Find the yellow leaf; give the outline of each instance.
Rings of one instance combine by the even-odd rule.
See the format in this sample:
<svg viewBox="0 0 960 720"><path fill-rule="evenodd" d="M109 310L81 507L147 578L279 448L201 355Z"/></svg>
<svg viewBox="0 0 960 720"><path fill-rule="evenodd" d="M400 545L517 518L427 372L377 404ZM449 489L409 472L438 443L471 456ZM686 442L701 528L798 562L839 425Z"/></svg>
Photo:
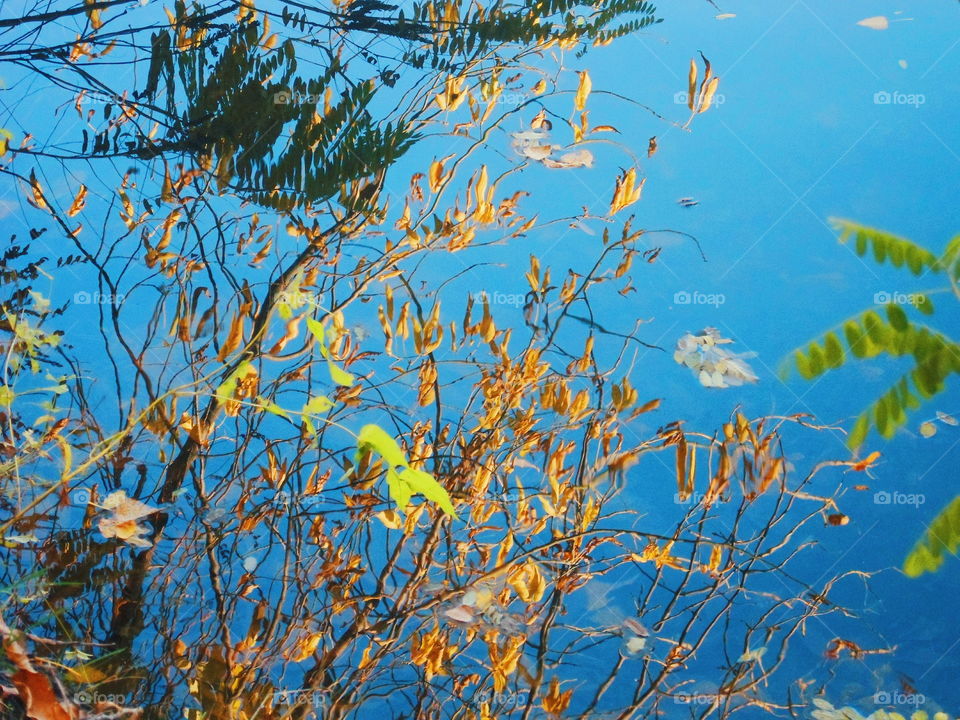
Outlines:
<svg viewBox="0 0 960 720"><path fill-rule="evenodd" d="M636 186L636 170L632 168L620 175L617 180L615 191L611 204L609 215L612 216L624 208L636 202L640 197L645 180L645 178Z"/></svg>
<svg viewBox="0 0 960 720"><path fill-rule="evenodd" d="M572 696L573 688L563 692L560 691L559 680L555 675L550 683L548 693L543 697L542 706L547 713L553 715L559 715L565 711L569 704Z"/></svg>
<svg viewBox="0 0 960 720"><path fill-rule="evenodd" d="M592 87L592 82L587 71L578 71L579 83L575 98L575 108L578 113L583 110Z"/></svg>
<svg viewBox="0 0 960 720"><path fill-rule="evenodd" d="M704 90L701 102L697 112L702 113L707 111L711 105L714 96L718 86L720 79L719 77L714 77L707 84Z"/></svg>
<svg viewBox="0 0 960 720"><path fill-rule="evenodd" d="M240 346L243 338L243 323L244 313L239 312L233 317L227 338L221 347L217 357L218 361L222 362Z"/></svg>
<svg viewBox="0 0 960 720"><path fill-rule="evenodd" d="M688 106L691 111L693 111L695 107L697 84L696 86L698 72L696 64L694 59L691 59L688 77Z"/></svg>
<svg viewBox="0 0 960 720"><path fill-rule="evenodd" d="M300 637L294 647L287 653L287 657L293 662L300 662L312 656L322 638L322 633L311 633Z"/></svg>

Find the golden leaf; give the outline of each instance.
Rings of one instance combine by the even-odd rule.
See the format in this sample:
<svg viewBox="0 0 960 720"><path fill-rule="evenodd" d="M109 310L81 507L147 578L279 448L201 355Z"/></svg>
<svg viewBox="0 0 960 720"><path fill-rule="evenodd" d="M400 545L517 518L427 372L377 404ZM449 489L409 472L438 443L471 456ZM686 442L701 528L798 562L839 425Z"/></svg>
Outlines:
<svg viewBox="0 0 960 720"><path fill-rule="evenodd" d="M240 346L243 338L243 325L244 313L239 310L236 315L233 317L227 338L221 347L217 357L218 361L222 362Z"/></svg>
<svg viewBox="0 0 960 720"><path fill-rule="evenodd" d="M85 185L81 184L78 192L72 204L66 213L70 218L76 215L84 208L86 200L87 190Z"/></svg>
<svg viewBox="0 0 960 720"><path fill-rule="evenodd" d="M589 75L586 71L578 71L579 83L575 97L575 108L578 113L583 110L592 88L592 82Z"/></svg>
<svg viewBox="0 0 960 720"><path fill-rule="evenodd" d="M304 634L299 638L294 646L284 655L293 662L300 662L312 656L323 636L321 632Z"/></svg>
<svg viewBox="0 0 960 720"><path fill-rule="evenodd" d="M694 59L691 59L688 77L688 106L691 111L693 111L695 107L697 84L697 80L698 70Z"/></svg>
<svg viewBox="0 0 960 720"><path fill-rule="evenodd" d="M702 113L707 111L711 105L714 96L720 80L720 77L714 77L707 84L702 97L700 105L697 112Z"/></svg>
<svg viewBox="0 0 960 720"><path fill-rule="evenodd" d="M549 689L542 702L542 706L547 713L553 715L559 715L565 711L571 700L573 689L561 692L559 680L555 675L550 682Z"/></svg>
<svg viewBox="0 0 960 720"><path fill-rule="evenodd" d="M621 210L639 200L645 182L645 178L636 186L636 170L633 168L624 172L618 177L609 212L610 216L614 215Z"/></svg>

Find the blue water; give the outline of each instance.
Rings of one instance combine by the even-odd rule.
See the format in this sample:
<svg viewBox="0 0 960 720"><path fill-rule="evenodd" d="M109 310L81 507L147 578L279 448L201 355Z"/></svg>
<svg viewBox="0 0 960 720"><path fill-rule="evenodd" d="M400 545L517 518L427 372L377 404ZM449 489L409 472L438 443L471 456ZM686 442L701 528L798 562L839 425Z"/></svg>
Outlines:
<svg viewBox="0 0 960 720"><path fill-rule="evenodd" d="M638 291L625 298L608 291L592 309L595 321L611 332L635 335L657 348L637 347L629 377L643 400L663 398L661 408L636 420L631 428L641 439L673 419L709 434L722 425L736 406L747 416L809 414L821 423L849 430L858 414L907 367L884 359L853 363L814 382L779 378L778 370L791 351L875 304L878 295L942 290L942 282L879 266L840 243L827 218L843 217L906 236L938 253L960 229L956 195L960 182L960 72L960 5L948 2L903 8L888 2L723 3L722 10L737 16L722 21L704 0L681 0L659 9L665 23L565 64L593 76L590 123L615 125L614 143L590 145L598 160L592 169L552 170L535 164L502 184L504 194L523 189L541 217L576 215L582 206L604 218L618 170L631 164L627 148L638 154L647 181L641 202L631 208L645 248L664 248L654 264L637 257L630 274ZM833 528L814 518L796 539L818 544L791 567L791 572L818 591L829 577L858 570L829 595L858 618L834 613L795 637L778 678L786 685L801 677L829 687L828 699L871 712L874 693L899 691L903 677L934 706L960 713L958 609L960 562L951 557L940 572L908 580L897 568L935 514L960 491L960 428L943 426L933 439L919 438L917 426L940 410L960 414L959 386L954 381L887 443L873 433L862 450L883 453L870 477L838 467L822 470L808 491L833 496L851 523ZM605 222L590 218L572 229L568 220L502 244L432 259L426 277L455 277L443 290L445 317L461 318L466 295L484 292L497 299L492 309L499 326L519 325L523 316L517 298L529 290L522 277L532 254L551 267L558 285L568 267L582 273L593 257ZM708 390L671 357L679 336L714 326L741 352L757 353L750 363L760 378L754 386ZM679 515L670 463L647 459L627 472L617 503L645 513L645 528L668 527ZM572 605L570 620L612 627L631 615L634 598L649 584L634 567L615 569ZM822 460L851 460L842 432L786 427L782 435L795 480ZM714 107L683 130L688 112L674 97L685 90L687 65L699 49L722 77ZM410 175L463 143L438 135L400 163L386 185L399 198ZM64 317L77 345L97 342L95 306L73 306ZM958 335L958 304L950 293L937 292L933 324L947 334ZM514 165L508 132L497 132L482 158L496 173ZM850 639L868 650L896 650L859 659L823 657L834 638ZM374 303L347 316L347 325L378 331ZM39 97L36 107L51 111L43 140L53 142L67 122ZM10 230L24 234L11 193L0 207ZM40 288L62 301L89 282L78 276L76 283ZM883 13L895 21L884 32L857 26L857 20ZM921 498L916 504L878 503L878 491ZM582 346L587 327L573 322L568 328L571 349ZM95 355L87 368L108 384L110 369ZM696 657L706 667L722 664L713 644ZM0 125L14 127L15 108L6 104ZM756 588L772 594L784 590L772 578ZM645 159L647 140L656 135L659 152ZM589 670L594 651L585 650L575 661ZM598 351L601 364L612 362L614 345ZM523 130L524 114L506 123L506 130ZM667 120L610 93L645 103ZM8 87L26 76L4 69ZM684 209L676 201L691 196L699 204ZM564 143L564 130L557 122L553 134ZM714 692L709 684L686 692ZM914 100L886 103L883 96ZM71 184L87 177L78 169Z"/></svg>

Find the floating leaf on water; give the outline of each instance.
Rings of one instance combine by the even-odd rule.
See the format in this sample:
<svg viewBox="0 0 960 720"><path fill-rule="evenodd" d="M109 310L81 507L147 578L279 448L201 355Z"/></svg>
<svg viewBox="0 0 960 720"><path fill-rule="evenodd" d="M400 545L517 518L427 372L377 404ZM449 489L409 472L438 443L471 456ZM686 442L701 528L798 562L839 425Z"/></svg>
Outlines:
<svg viewBox="0 0 960 720"><path fill-rule="evenodd" d="M722 20L734 18L736 17L736 13L722 13L715 16L717 20Z"/></svg>
<svg viewBox="0 0 960 720"><path fill-rule="evenodd" d="M873 16L871 17L865 18L857 22L858 25L875 30L886 30L889 26L889 19L885 16Z"/></svg>
<svg viewBox="0 0 960 720"><path fill-rule="evenodd" d="M920 435L924 438L930 438L937 434L937 428L934 423L929 421L925 421L920 424L919 429Z"/></svg>
<svg viewBox="0 0 960 720"><path fill-rule="evenodd" d="M735 353L718 346L733 343L730 339L722 337L715 328L707 328L696 334L687 333L678 340L674 355L675 362L690 368L704 387L724 388L757 382L758 378L744 359L755 356L754 353Z"/></svg>
<svg viewBox="0 0 960 720"><path fill-rule="evenodd" d="M766 647L759 647L759 648L748 650L741 655L738 661L741 662L749 662L754 661L759 662L767 649Z"/></svg>
<svg viewBox="0 0 960 720"><path fill-rule="evenodd" d="M471 608L464 605L460 605L444 611L444 615L448 618L457 622L468 623L473 623L476 619Z"/></svg>
<svg viewBox="0 0 960 720"><path fill-rule="evenodd" d="M938 410L936 413L936 418L945 424L952 426L958 426L958 420L954 417L950 415Z"/></svg>
<svg viewBox="0 0 960 720"><path fill-rule="evenodd" d="M136 546L149 548L152 544L143 537L150 530L137 524L138 520L159 510L149 506L135 499L129 498L123 490L118 490L110 494L103 502L102 507L112 513L108 516L100 519L98 523L101 534L107 538L115 537Z"/></svg>

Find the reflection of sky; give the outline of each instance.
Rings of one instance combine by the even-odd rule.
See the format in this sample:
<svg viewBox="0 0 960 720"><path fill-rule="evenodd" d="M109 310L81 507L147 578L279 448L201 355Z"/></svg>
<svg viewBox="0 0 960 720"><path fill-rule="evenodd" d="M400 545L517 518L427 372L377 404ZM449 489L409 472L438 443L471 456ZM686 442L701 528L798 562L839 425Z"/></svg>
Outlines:
<svg viewBox="0 0 960 720"><path fill-rule="evenodd" d="M591 125L612 124L621 134L605 136L644 156L648 138L657 135L660 152L640 164L648 179L641 202L634 206L637 228L680 230L697 236L709 261L704 264L694 244L678 235L649 232L643 247L664 246L658 261L650 266L637 257L631 272L638 291L625 299L611 292L597 294L596 318L605 328L628 334L642 318L639 337L668 351L638 349L632 379L642 398L665 397L661 410L636 422L641 437L676 417L703 431L718 426L737 402L747 414L813 412L823 421L850 424L850 419L898 376L899 366L874 362L832 373L815 383L777 381L776 369L788 351L871 305L877 292L913 292L941 285L859 260L826 223L828 216L847 217L913 238L938 252L960 227L956 198L960 169L960 125L957 121L960 9L956 3L925 4L895 16L898 6L885 1L728 3L721 8L737 17L719 22L706 1L686 0L660 8L664 24L566 63L573 69L589 68L595 88L589 104ZM852 568L875 570L897 566L938 508L957 492L958 429L945 427L930 441L915 437L916 425L936 408L960 412L956 384L935 405L925 406L889 445L872 436L868 447L885 453L873 479L825 471L816 487L822 492L867 482L870 492L848 492L840 502L852 523L802 538L821 541L834 564L808 568L813 581ZM884 658L890 679L906 673L918 690L948 708L960 706L960 690L952 680L960 657L952 599L960 588L960 564L953 560L939 574L908 582L890 569L836 600L866 610L866 619L899 652ZM451 284L443 309L458 318L465 294L484 291L510 297L528 290L522 277L532 253L554 268L554 280L593 259L602 223L590 219L593 236L562 223L486 251L446 256L433 264L443 274L464 273ZM595 168L564 171L533 165L503 186L533 193L523 208L542 216L572 216L581 206L605 216L618 167L630 165L630 157L611 143L597 144ZM759 353L750 363L761 379L757 385L709 392L672 360L672 347L679 335L708 326L735 340L732 351ZM687 108L673 99L685 90L687 63L701 49L722 79L713 110L696 119L688 133L605 91L617 91L682 124ZM40 93L29 116L4 103L0 126L29 130L46 143L76 141L76 115L69 104L55 117ZM621 579L609 579L584 601L597 626L616 625L632 608L634 591ZM818 459L846 457L840 436L790 432L786 449L801 472ZM637 487L640 467L629 475L625 500L652 515L669 516L673 489L667 487L655 503ZM485 160L502 171L512 163L507 132L494 133ZM388 187L402 194L410 173L425 170L427 158L418 151L388 180ZM958 336L956 306L948 295L939 295L935 326ZM874 490L924 494L924 505L877 505ZM0 195L0 219L14 224L21 196L6 185ZM903 20L882 33L855 25L859 19L880 14ZM517 324L522 312L516 305L494 305L498 325ZM820 627L818 636L857 639L855 624ZM439 156L466 145L442 136L429 140ZM378 333L372 302L353 320ZM803 647L797 666L817 662L823 647ZM924 104L877 104L885 91L903 102L920 95ZM507 122L506 131L523 130L526 111ZM554 122L554 142L570 141L560 123ZM694 197L700 204L686 210L675 203L680 197ZM683 291L705 301L681 305L676 299ZM85 180L84 169L76 166L69 187ZM22 3L7 3L3 14L23 12ZM569 95L550 107L568 113ZM13 87L18 74L4 67L8 87ZM53 177L49 186L61 192L65 181ZM95 336L92 324L74 329Z"/></svg>

